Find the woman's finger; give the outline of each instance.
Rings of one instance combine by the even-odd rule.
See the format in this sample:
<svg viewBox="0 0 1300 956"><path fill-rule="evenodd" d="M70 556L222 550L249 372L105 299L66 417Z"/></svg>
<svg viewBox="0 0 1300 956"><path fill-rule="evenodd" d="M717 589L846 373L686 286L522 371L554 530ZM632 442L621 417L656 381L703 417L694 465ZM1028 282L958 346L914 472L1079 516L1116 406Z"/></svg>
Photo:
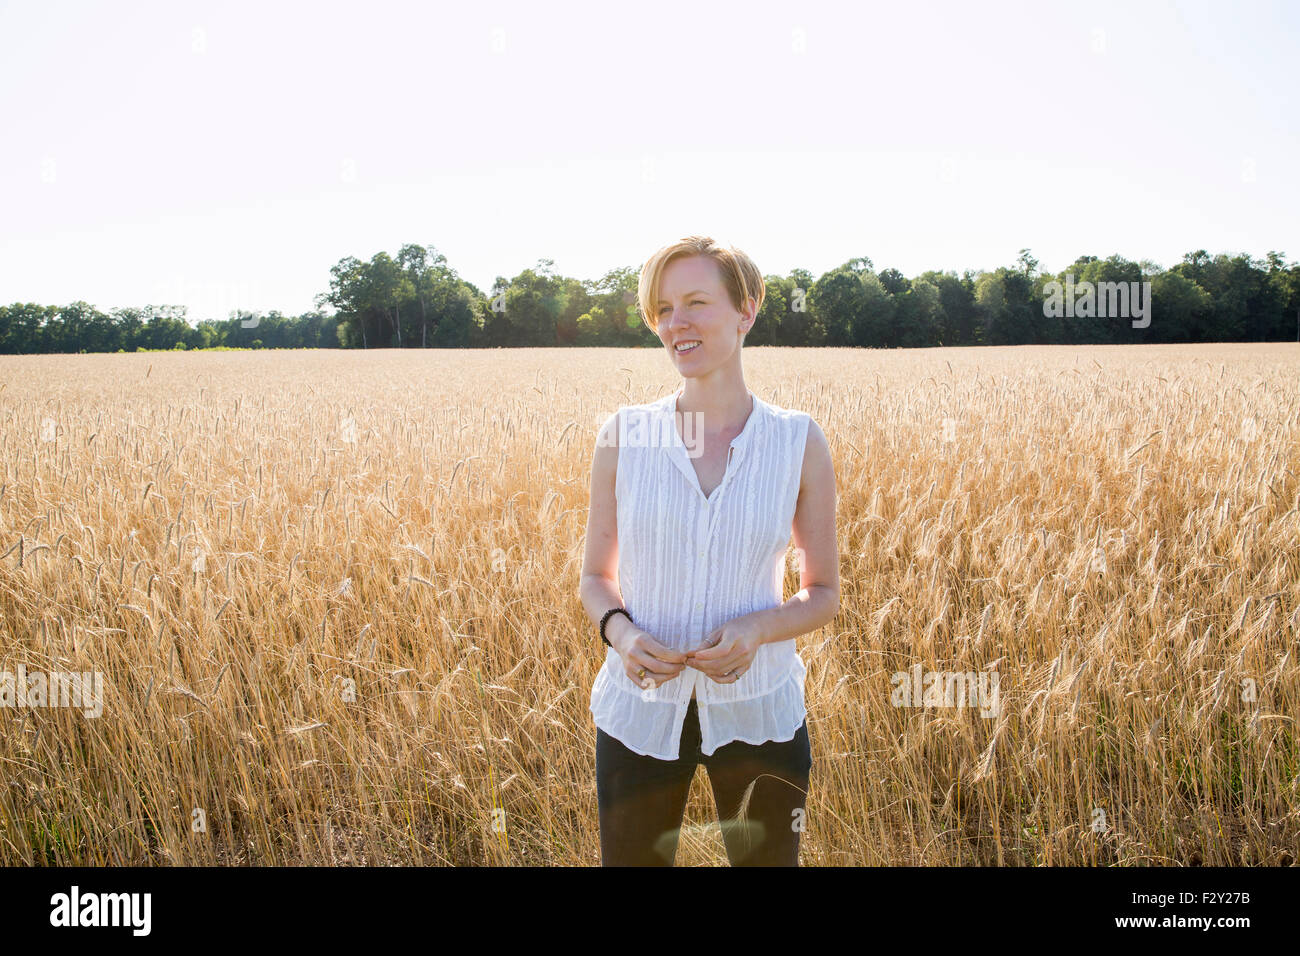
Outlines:
<svg viewBox="0 0 1300 956"><path fill-rule="evenodd" d="M684 662L686 657L685 652L672 649L664 645L647 635L638 649L665 662L678 663Z"/></svg>
<svg viewBox="0 0 1300 956"><path fill-rule="evenodd" d="M723 677L730 674L734 671L738 672L737 677L741 673L748 670L749 666L749 662L745 661L742 657L733 657L722 662L713 670L712 675L717 678Z"/></svg>
<svg viewBox="0 0 1300 956"><path fill-rule="evenodd" d="M738 650L713 660L700 661L696 666L707 674L719 675L738 666L747 665L746 656L743 651Z"/></svg>
<svg viewBox="0 0 1300 956"><path fill-rule="evenodd" d="M658 675L666 679L670 678L680 671L680 666L672 663L661 661L649 654L644 652L633 651L630 655L629 667L632 673L636 673L639 669L644 668L647 675Z"/></svg>
<svg viewBox="0 0 1300 956"><path fill-rule="evenodd" d="M627 673L629 678L637 686L645 689L647 685L657 688L669 680L673 679L676 675L659 675L646 671L644 676L639 677L634 670Z"/></svg>
<svg viewBox="0 0 1300 956"><path fill-rule="evenodd" d="M656 670L669 670L678 669L684 665L684 660L680 661L673 658L663 656L651 649L643 646L634 649L634 656L639 656L641 660L652 662Z"/></svg>

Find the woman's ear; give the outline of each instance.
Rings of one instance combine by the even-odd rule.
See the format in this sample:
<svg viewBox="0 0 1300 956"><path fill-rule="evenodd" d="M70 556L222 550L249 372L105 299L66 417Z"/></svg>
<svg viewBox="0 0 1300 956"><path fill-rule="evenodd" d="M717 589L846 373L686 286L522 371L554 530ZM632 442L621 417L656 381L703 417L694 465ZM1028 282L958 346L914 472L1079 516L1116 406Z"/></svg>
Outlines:
<svg viewBox="0 0 1300 956"><path fill-rule="evenodd" d="M747 307L752 303L752 312L748 307L745 314L746 318L742 325L742 330L747 333L752 328L756 321L758 308L756 300L751 296L747 301Z"/></svg>

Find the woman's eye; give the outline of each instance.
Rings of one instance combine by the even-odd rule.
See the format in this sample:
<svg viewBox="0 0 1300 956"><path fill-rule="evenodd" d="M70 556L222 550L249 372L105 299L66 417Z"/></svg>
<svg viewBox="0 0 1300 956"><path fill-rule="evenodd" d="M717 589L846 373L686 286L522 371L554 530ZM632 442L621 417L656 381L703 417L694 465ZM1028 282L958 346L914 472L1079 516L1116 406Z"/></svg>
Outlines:
<svg viewBox="0 0 1300 956"><path fill-rule="evenodd" d="M699 304L707 304L702 300L692 300L691 305ZM671 307L665 306L659 309L660 314Z"/></svg>

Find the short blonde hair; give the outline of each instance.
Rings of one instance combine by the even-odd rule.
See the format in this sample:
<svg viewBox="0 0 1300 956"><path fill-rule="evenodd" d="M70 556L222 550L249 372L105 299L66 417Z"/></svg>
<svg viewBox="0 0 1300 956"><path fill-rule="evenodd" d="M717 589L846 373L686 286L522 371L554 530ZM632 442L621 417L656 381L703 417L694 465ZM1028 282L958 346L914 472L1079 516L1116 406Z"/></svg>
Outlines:
<svg viewBox="0 0 1300 956"><path fill-rule="evenodd" d="M720 246L712 237L688 236L659 249L644 264L640 273L638 293L638 308L644 323L657 334L659 315L657 305L662 274L669 263L681 257L705 256L716 262L725 288L735 311L743 311L746 301L751 297L756 300L756 312L761 309L766 291L763 277L754 263L745 253L733 247Z"/></svg>

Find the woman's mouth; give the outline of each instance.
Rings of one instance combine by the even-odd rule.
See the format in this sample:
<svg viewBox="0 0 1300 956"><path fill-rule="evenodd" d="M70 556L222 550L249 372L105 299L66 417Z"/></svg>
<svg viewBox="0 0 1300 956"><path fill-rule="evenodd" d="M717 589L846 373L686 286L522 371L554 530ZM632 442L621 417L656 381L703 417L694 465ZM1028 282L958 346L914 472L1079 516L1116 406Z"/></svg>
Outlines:
<svg viewBox="0 0 1300 956"><path fill-rule="evenodd" d="M675 352L678 354L683 354L693 350L701 344L697 339L682 343L678 343L675 347Z"/></svg>

